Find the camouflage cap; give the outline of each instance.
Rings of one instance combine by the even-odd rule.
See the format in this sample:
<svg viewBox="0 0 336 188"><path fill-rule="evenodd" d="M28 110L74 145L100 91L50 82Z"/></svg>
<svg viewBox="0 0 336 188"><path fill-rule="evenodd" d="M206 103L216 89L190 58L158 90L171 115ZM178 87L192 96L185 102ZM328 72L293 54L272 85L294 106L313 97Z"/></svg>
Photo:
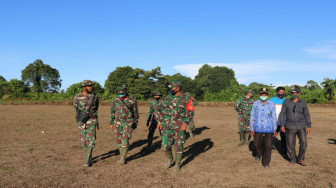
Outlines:
<svg viewBox="0 0 336 188"><path fill-rule="evenodd" d="M81 83L81 87L90 86L94 85L93 84L91 80L85 80Z"/></svg>
<svg viewBox="0 0 336 188"><path fill-rule="evenodd" d="M295 93L295 92L300 93L300 87L298 85L294 85L290 90L290 92Z"/></svg>
<svg viewBox="0 0 336 188"><path fill-rule="evenodd" d="M247 89L249 90L246 90L245 94L251 93L254 94L253 90L251 89Z"/></svg>
<svg viewBox="0 0 336 188"><path fill-rule="evenodd" d="M128 90L127 85L121 85L117 87L118 91L118 94L122 94L121 95L125 94Z"/></svg>
<svg viewBox="0 0 336 188"><path fill-rule="evenodd" d="M179 86L181 86L182 85L180 81L177 81L173 80L168 86L169 88L173 88Z"/></svg>
<svg viewBox="0 0 336 188"><path fill-rule="evenodd" d="M161 92L157 91L156 91L153 96L162 96Z"/></svg>

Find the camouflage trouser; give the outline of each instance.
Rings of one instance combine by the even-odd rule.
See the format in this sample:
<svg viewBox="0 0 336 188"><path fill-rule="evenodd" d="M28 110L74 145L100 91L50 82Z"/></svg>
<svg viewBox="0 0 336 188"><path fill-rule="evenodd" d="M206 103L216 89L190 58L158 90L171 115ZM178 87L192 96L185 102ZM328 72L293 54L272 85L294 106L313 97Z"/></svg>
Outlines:
<svg viewBox="0 0 336 188"><path fill-rule="evenodd" d="M125 147L129 146L129 141L131 138L133 129L132 128L132 124L130 124L123 119L119 120L116 120L114 126L115 133L115 137L117 144L118 147Z"/></svg>
<svg viewBox="0 0 336 188"><path fill-rule="evenodd" d="M85 124L80 122L77 122L79 128L80 134L80 138L81 144L83 148L92 148L95 146L96 134L96 127L98 124L98 119L89 119Z"/></svg>
<svg viewBox="0 0 336 188"><path fill-rule="evenodd" d="M180 128L175 128L175 129L167 127L165 127L163 128L164 134L162 137L162 147L164 151L170 151L173 144L175 145L175 149L177 153L182 153L184 149L183 145L185 141L185 133L183 130L182 132Z"/></svg>
<svg viewBox="0 0 336 188"><path fill-rule="evenodd" d="M238 119L238 125L239 129L238 131L239 133L244 132L250 132L250 123L249 119L244 118L240 117Z"/></svg>

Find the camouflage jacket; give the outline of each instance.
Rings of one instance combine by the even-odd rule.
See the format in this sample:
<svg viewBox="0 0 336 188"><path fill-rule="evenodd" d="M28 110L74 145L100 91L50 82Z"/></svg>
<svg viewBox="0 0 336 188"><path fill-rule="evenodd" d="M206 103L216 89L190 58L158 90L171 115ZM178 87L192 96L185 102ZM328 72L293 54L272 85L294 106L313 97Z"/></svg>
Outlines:
<svg viewBox="0 0 336 188"><path fill-rule="evenodd" d="M158 100L153 100L150 104L150 105L147 115L147 123L151 121L153 117L156 121L157 120L156 118L158 117L160 112L159 109L163 102L161 101L163 100L156 101Z"/></svg>
<svg viewBox="0 0 336 188"><path fill-rule="evenodd" d="M251 112L252 106L254 101L253 100L252 98L248 99L245 97L240 98L236 103L235 106L235 110L240 114L250 114Z"/></svg>
<svg viewBox="0 0 336 188"><path fill-rule="evenodd" d="M185 93L185 94L190 97L191 101L192 99L192 104L193 106L197 106L198 105L198 101L188 92Z"/></svg>
<svg viewBox="0 0 336 188"><path fill-rule="evenodd" d="M192 104L192 99L187 94L183 93L182 94L178 96L174 96L170 94L167 96L160 107L160 112L157 118L159 122L161 122L163 125L167 123L171 122L174 124L178 124L179 128L184 123L188 124L192 119L194 114L194 112L193 114L194 108Z"/></svg>
<svg viewBox="0 0 336 188"><path fill-rule="evenodd" d="M92 94L84 95L81 93L80 93L74 97L73 101L73 105L76 111L85 111L83 112L89 113L91 118L97 118L98 109L99 105L99 98L97 94ZM94 103L92 107L90 112L88 112L88 110L90 106L94 96L96 96L95 100L93 101Z"/></svg>
<svg viewBox="0 0 336 188"><path fill-rule="evenodd" d="M111 108L110 120L110 124L115 124L113 123L117 120L124 119L130 124L134 124L133 123L138 121L139 117L138 108L136 99L130 96L129 95L126 99L125 98L123 103L121 97L117 97L113 100ZM127 106L125 104L126 102ZM130 108L131 110L131 111L129 110Z"/></svg>

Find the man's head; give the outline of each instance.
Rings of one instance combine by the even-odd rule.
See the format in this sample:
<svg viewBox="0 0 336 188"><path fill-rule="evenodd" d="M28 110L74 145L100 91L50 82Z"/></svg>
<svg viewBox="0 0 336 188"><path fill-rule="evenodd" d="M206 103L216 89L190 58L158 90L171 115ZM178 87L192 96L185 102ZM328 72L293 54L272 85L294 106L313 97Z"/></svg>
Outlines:
<svg viewBox="0 0 336 188"><path fill-rule="evenodd" d="M254 93L253 90L250 89L245 92L245 93L247 97L252 98Z"/></svg>
<svg viewBox="0 0 336 188"><path fill-rule="evenodd" d="M268 91L269 91L266 87L262 87L264 88L261 88L259 92L261 102L262 101L266 101L268 98L268 93L269 95Z"/></svg>
<svg viewBox="0 0 336 188"><path fill-rule="evenodd" d="M285 88L283 87L277 87L276 90L276 94L279 98L283 99L281 98L284 98L285 94Z"/></svg>
<svg viewBox="0 0 336 188"><path fill-rule="evenodd" d="M118 91L118 95L121 97L123 97L127 96L128 92L128 90L127 85L121 85L117 87Z"/></svg>
<svg viewBox="0 0 336 188"><path fill-rule="evenodd" d="M160 100L161 96L162 96L161 92L158 91L153 94L155 95L153 95L156 100Z"/></svg>
<svg viewBox="0 0 336 188"><path fill-rule="evenodd" d="M81 84L82 90L87 92L88 93L92 93L93 89L92 85L93 85L92 81L88 80L84 80Z"/></svg>
<svg viewBox="0 0 336 188"><path fill-rule="evenodd" d="M172 95L174 95L179 91L181 90L181 82L179 81L172 81L168 87L169 88Z"/></svg>
<svg viewBox="0 0 336 188"><path fill-rule="evenodd" d="M300 96L301 92L300 87L298 85L294 85L290 90L291 95L290 98L293 99L298 98Z"/></svg>

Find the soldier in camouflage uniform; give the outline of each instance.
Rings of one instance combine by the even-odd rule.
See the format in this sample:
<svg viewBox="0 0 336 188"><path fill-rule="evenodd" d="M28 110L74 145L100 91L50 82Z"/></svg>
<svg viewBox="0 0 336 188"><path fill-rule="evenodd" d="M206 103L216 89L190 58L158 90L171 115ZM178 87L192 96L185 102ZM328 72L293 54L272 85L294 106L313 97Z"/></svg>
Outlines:
<svg viewBox="0 0 336 188"><path fill-rule="evenodd" d="M161 99L162 95L160 92L156 92L154 95L155 100L151 102L148 112L147 117L147 122L146 124L148 128L149 126L148 140L148 144L146 149L150 149L151 145L152 145L153 137L155 131L157 126L158 121L156 120L156 116L157 118L159 112L159 108L162 104L162 100ZM160 134L161 136L161 131Z"/></svg>
<svg viewBox="0 0 336 188"><path fill-rule="evenodd" d="M188 125L189 125L190 136L193 137L194 137L194 133L195 127L194 119L192 118ZM186 95L188 95L192 101L192 105L195 106L199 105L198 104L198 101L193 97L189 94L191 93L186 92Z"/></svg>
<svg viewBox="0 0 336 188"><path fill-rule="evenodd" d="M164 167L169 168L171 165L173 158L171 149L172 145L175 145L176 156L175 159L175 171L179 172L184 149L183 145L185 141L185 132L187 128L189 123L193 117L193 110L192 101L189 96L181 91L181 82L177 81L172 81L170 85L170 93L163 102L163 104L160 108L160 113L158 118L158 128L163 130L164 134L162 137L162 147L167 157L167 163Z"/></svg>
<svg viewBox="0 0 336 188"><path fill-rule="evenodd" d="M110 126L111 130L115 132L115 137L120 154L120 158L119 163L121 164L125 164L127 154L129 145L129 141L131 138L133 130L136 129L139 117L137 103L136 99L128 95L128 90L126 85L122 85L118 87L118 93L119 97L117 97L113 100L111 108L110 121Z"/></svg>
<svg viewBox="0 0 336 188"><path fill-rule="evenodd" d="M99 100L99 99L97 95L93 93L92 82L89 80L84 80L81 85L82 89L82 92L75 96L73 100L73 105L76 111L76 116L78 116L78 112L84 112L89 113L89 119L84 123L80 121L77 121L78 126L79 128L81 144L82 146L86 151L84 163L84 166L91 166L92 152L95 145L96 135L96 128L100 129L99 128L97 112L98 114ZM91 109L90 108L91 105Z"/></svg>
<svg viewBox="0 0 336 188"><path fill-rule="evenodd" d="M253 103L252 95L253 97L253 92L252 90L248 90L247 92L246 90L246 96L241 98L237 101L235 105L235 109L238 113L238 124L239 130L238 132L240 136L240 142L238 145L238 146L242 146L245 142L247 145L249 141L250 131L250 116Z"/></svg>

